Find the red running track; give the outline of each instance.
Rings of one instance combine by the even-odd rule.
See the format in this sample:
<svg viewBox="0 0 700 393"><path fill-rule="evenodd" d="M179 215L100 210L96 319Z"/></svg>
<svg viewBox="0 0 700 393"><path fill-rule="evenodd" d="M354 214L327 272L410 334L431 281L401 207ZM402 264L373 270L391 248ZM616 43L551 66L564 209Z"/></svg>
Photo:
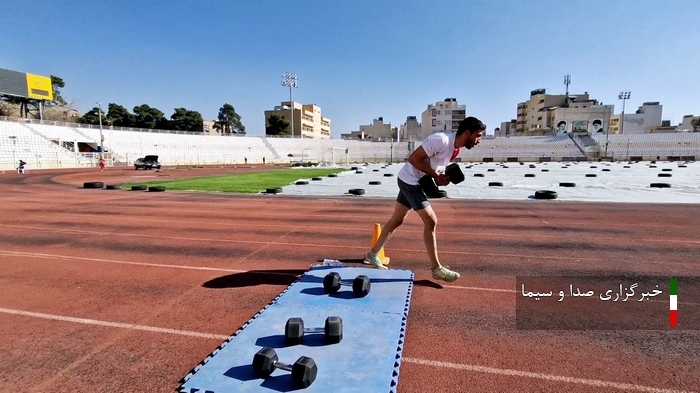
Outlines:
<svg viewBox="0 0 700 393"><path fill-rule="evenodd" d="M84 181L126 182L142 175L178 177L249 170L258 168L210 168L202 170L149 172L117 169L106 170L34 171L24 176L8 173L0 175L2 191L0 215L0 336L0 383L3 391L44 392L173 391L187 372L303 272L322 258L360 258L369 246L373 224L388 219L394 201L359 197L317 198L160 193L79 189ZM700 275L698 230L700 221L696 205L574 203L543 201L512 202L435 200L441 262L462 273L462 279L450 285L432 280L422 241L422 227L417 216L412 214L385 248L393 267L413 270L416 276L398 392L671 392L700 390L700 336L697 332L621 331L520 331L515 329L515 276L527 274L583 274L612 272L669 275Z"/></svg>

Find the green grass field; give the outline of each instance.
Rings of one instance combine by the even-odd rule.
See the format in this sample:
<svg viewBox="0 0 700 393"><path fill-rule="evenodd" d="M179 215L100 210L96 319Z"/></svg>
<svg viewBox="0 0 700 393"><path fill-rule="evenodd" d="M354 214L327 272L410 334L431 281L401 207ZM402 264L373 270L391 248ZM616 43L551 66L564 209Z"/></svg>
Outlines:
<svg viewBox="0 0 700 393"><path fill-rule="evenodd" d="M267 189L286 186L300 179L305 179L309 180L313 177L323 177L333 173L338 173L345 170L336 168L330 169L306 168L278 170L203 177L149 182L126 183L121 186L125 189L129 189L134 185L159 186L165 186L167 190L192 191L210 191L236 193L258 193Z"/></svg>

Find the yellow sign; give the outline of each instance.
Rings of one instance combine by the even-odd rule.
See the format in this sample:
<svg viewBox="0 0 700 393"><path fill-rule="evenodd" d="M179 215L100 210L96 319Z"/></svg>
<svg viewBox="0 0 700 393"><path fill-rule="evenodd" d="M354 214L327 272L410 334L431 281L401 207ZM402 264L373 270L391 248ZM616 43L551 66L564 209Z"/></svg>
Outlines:
<svg viewBox="0 0 700 393"><path fill-rule="evenodd" d="M27 97L32 99L36 99L49 101L53 101L54 97L52 85L50 77L46 77L32 74L26 73L27 87Z"/></svg>

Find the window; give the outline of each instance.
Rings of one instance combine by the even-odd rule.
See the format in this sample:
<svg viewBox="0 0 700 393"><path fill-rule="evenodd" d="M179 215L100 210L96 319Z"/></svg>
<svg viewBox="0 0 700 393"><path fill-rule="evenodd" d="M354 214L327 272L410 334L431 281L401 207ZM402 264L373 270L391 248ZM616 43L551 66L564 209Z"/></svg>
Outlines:
<svg viewBox="0 0 700 393"><path fill-rule="evenodd" d="M437 125L437 121L436 119L432 119L432 126L436 126Z"/></svg>
<svg viewBox="0 0 700 393"><path fill-rule="evenodd" d="M447 110L443 111L446 112L443 114L447 115L451 115L452 110Z"/></svg>

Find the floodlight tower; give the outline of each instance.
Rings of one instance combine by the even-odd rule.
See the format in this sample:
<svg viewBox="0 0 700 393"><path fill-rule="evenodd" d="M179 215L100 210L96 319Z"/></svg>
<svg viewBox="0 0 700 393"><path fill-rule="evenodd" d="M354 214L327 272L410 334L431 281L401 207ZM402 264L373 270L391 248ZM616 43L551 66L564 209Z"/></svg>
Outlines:
<svg viewBox="0 0 700 393"><path fill-rule="evenodd" d="M621 118L620 134L623 134L624 122L625 104L627 99L630 99L631 92L627 91L628 92L622 92L618 95L618 99L624 100L623 101L623 106Z"/></svg>
<svg viewBox="0 0 700 393"><path fill-rule="evenodd" d="M564 76L564 83L566 87L566 104L568 107L569 101L569 86L571 83L571 76L568 74Z"/></svg>
<svg viewBox="0 0 700 393"><path fill-rule="evenodd" d="M298 76L294 73L285 72L282 77L282 86L289 87L290 93L291 115L291 133L292 139L294 136L294 111L293 96L292 89L298 87Z"/></svg>

